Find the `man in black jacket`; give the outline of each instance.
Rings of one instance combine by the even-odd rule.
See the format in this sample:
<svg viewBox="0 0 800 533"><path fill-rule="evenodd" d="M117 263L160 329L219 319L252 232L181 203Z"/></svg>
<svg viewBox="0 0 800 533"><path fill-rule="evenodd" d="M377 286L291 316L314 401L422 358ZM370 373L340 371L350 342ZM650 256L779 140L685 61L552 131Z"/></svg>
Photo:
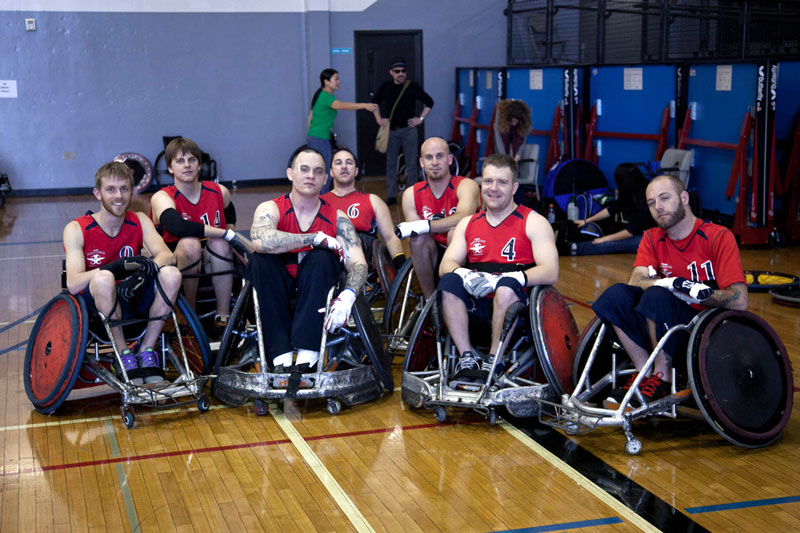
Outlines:
<svg viewBox="0 0 800 533"><path fill-rule="evenodd" d="M380 106L374 113L378 126L385 125L391 115L389 140L386 154L387 158L386 182L387 186L386 203L390 206L396 204L397 192L397 160L401 146L405 155L406 167L406 186L410 186L419 181L418 157L419 153L419 140L417 128L430 112L435 102L418 83L407 80L407 65L404 57L396 57L392 59L389 72L393 80L384 82L379 88L372 101ZM417 100L425 106L417 116L416 107Z"/></svg>

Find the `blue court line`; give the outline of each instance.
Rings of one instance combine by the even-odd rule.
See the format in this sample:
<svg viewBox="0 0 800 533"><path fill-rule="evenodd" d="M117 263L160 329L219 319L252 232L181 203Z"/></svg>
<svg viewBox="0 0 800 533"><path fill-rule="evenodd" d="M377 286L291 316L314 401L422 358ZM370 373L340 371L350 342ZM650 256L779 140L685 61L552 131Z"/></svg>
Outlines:
<svg viewBox="0 0 800 533"><path fill-rule="evenodd" d="M63 240L50 240L46 241L34 241L12 242L0 242L0 246L24 245L40 244L44 244L61 243Z"/></svg>
<svg viewBox="0 0 800 533"><path fill-rule="evenodd" d="M557 531L562 531L572 529L614 524L623 523L621 519L617 517L611 517L609 518L605 518L556 524L533 527L510 530L504 530L503 533L535 533Z"/></svg>
<svg viewBox="0 0 800 533"><path fill-rule="evenodd" d="M791 503L800 502L800 496L788 496L790 497L773 498L758 500L746 501L722 504L686 508L685 511L690 514L696 514L710 512L765 506L787 503Z"/></svg>

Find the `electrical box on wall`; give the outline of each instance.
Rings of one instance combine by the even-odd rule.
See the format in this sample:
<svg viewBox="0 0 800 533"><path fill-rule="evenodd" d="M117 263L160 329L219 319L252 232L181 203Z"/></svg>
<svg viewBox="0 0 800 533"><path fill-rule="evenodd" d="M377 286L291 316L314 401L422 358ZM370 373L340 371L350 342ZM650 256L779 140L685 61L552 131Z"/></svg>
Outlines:
<svg viewBox="0 0 800 533"><path fill-rule="evenodd" d="M36 31L36 22L34 18L26 18L25 21L25 27L26 31Z"/></svg>

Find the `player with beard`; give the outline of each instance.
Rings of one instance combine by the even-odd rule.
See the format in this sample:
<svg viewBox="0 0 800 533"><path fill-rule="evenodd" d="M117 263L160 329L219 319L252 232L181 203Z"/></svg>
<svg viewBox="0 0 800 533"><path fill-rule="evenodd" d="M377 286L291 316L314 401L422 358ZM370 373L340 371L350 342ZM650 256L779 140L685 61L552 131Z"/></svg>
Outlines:
<svg viewBox="0 0 800 533"><path fill-rule="evenodd" d="M689 206L689 195L680 179L662 174L653 179L646 189L646 199L650 212L658 227L646 231L640 243L631 276L627 284L616 284L606 290L591 306L598 317L611 328L638 370L642 369L651 351L669 328L677 324L686 324L703 309L715 306L746 311L748 304L748 294L740 256L733 234L726 228L697 218ZM669 394L673 356L685 347L686 335L672 335L656 358L650 376L640 382L639 390L647 403ZM636 378L636 373L625 386L615 389L605 403L607 408L616 408ZM639 402L634 394L633 401Z"/></svg>
<svg viewBox="0 0 800 533"><path fill-rule="evenodd" d="M559 274L558 253L552 228L546 219L531 209L514 203L514 195L517 190L518 164L511 155L495 154L488 157L484 163L481 190L484 210L461 220L456 227L440 265L443 319L461 357L450 385L458 389L460 383L484 380L493 356L498 353L503 322L506 312L517 301L528 301L528 287L557 283ZM490 352L482 371L480 358L472 346L467 326L469 317L483 322L491 320L492 331Z"/></svg>
<svg viewBox="0 0 800 533"><path fill-rule="evenodd" d="M125 163L113 162L103 165L96 174L93 194L102 203L98 213L87 214L72 221L64 228L63 243L66 254L66 283L70 294L83 294L90 314L99 311L110 319L151 317L136 354L125 348L120 354L123 366L129 378L136 384L158 382L163 376L154 347L164 322L153 318L167 315L175 301L181 282L181 273L175 266L176 260L146 214L128 211L133 196L133 176ZM121 327L112 327L111 331L117 346L122 348L127 346ZM152 259L138 255L144 247ZM157 290L155 281L156 276L164 292ZM164 294L170 301L164 301Z"/></svg>
<svg viewBox="0 0 800 533"><path fill-rule="evenodd" d="M404 191L402 199L402 205L405 221L395 226L395 234L402 239L409 238L413 265L423 293L426 299L432 295L438 282L438 269L443 255L454 229L460 220L473 214L478 210L480 199L480 191L478 186L473 180L450 174L450 166L453 159L446 141L438 136L426 139L421 148L420 164L425 172L425 180Z"/></svg>
<svg viewBox="0 0 800 533"><path fill-rule="evenodd" d="M368 262L371 258L371 244L378 234L385 244L392 259L395 270L399 270L406 260L401 243L394 233L392 218L388 207L384 201L376 195L361 192L356 190L355 181L358 174L357 160L354 154L347 148L339 148L333 155L330 168L330 174L333 180L333 190L322 195L322 199L343 212L350 218L361 240L363 250Z"/></svg>

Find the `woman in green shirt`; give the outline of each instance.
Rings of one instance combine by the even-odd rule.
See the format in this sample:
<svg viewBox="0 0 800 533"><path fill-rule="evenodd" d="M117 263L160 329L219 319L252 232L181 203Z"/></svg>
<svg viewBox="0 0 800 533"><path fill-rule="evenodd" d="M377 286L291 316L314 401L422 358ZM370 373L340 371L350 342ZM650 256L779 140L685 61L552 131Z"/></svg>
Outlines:
<svg viewBox="0 0 800 533"><path fill-rule="evenodd" d="M340 80L338 72L333 69L324 69L320 74L320 87L313 96L308 117L307 145L321 153L325 161L326 172L329 171L332 154L331 139L331 133L332 125L336 117L338 110L365 110L373 112L377 109L377 104L367 103L341 102L333 96L333 92L339 89ZM329 176L321 192L324 193L330 191L330 178Z"/></svg>

